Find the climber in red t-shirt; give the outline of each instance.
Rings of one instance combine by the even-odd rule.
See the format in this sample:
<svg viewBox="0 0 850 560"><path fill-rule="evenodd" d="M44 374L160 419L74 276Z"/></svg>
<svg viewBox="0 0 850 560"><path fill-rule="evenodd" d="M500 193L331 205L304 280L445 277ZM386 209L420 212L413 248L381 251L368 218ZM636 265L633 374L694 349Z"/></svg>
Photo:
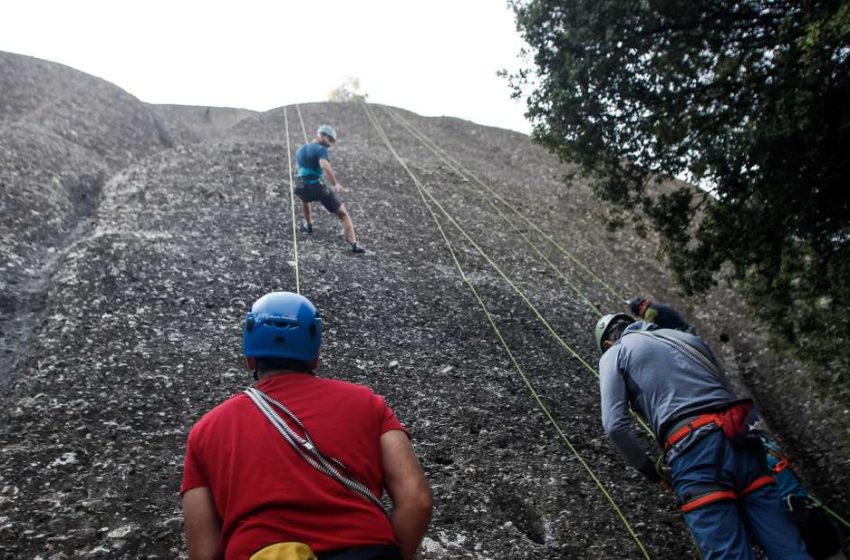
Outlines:
<svg viewBox="0 0 850 560"><path fill-rule="evenodd" d="M321 559L361 558L365 559L408 560L415 554L429 523L432 509L430 490L406 431L382 397L363 386L314 376L321 342L321 321L317 309L305 298L285 291L265 295L253 305L243 324L243 350L248 367L255 372L260 403L279 403L270 405L287 426L279 429L250 394L239 393L211 410L198 421L189 434L181 489L189 559L214 558L236 559L263 558L258 551L285 543L304 543ZM331 469L364 487L359 493L307 461L318 457L330 458ZM388 515L379 503L385 487L394 505ZM287 429L296 435L290 440L283 435Z"/></svg>

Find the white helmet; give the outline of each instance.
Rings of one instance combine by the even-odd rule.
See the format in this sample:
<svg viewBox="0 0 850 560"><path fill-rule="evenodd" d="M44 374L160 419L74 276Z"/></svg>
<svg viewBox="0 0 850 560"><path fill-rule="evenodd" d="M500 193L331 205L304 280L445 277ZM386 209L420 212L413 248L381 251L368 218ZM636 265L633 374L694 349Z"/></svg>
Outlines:
<svg viewBox="0 0 850 560"><path fill-rule="evenodd" d="M335 142L337 139L337 133L330 125L324 124L318 127L317 134L320 135L324 135L331 139L332 142Z"/></svg>

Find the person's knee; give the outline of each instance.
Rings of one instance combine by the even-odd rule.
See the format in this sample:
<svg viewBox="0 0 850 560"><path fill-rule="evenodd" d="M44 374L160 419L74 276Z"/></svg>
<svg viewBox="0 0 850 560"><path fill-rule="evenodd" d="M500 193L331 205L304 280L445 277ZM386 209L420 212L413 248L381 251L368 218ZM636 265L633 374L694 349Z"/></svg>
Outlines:
<svg viewBox="0 0 850 560"><path fill-rule="evenodd" d="M343 204L336 212L336 214L340 220L344 220L349 217L349 215L346 209Z"/></svg>

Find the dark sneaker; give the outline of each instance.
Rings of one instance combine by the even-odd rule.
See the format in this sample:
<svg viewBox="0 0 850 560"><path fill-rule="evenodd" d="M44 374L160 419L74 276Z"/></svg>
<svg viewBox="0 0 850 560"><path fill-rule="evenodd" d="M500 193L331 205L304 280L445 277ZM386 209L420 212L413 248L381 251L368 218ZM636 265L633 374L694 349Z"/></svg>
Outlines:
<svg viewBox="0 0 850 560"><path fill-rule="evenodd" d="M353 244L352 245L352 253L357 254L362 254L366 252L364 248L355 243Z"/></svg>
<svg viewBox="0 0 850 560"><path fill-rule="evenodd" d="M301 225L301 231L306 234L311 235L313 234L313 227L312 223L309 224L302 220Z"/></svg>

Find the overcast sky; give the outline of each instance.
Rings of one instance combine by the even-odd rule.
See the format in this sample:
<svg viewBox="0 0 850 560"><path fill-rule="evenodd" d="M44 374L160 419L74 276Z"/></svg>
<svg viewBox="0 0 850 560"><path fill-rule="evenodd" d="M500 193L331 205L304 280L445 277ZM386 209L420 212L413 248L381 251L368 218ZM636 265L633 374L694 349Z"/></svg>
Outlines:
<svg viewBox="0 0 850 560"><path fill-rule="evenodd" d="M511 99L507 82L494 74L501 69L515 70L522 64L518 56L523 43L515 29L513 15L504 0L321 0L243 0L236 2L182 0L163 1L13 0L3 3L0 21L0 49L59 62L110 81L146 102L235 107L262 111L288 104L326 100L329 92L350 77L360 78L361 89L374 102L398 106L427 116L450 115L484 124L528 132L523 103Z"/></svg>

